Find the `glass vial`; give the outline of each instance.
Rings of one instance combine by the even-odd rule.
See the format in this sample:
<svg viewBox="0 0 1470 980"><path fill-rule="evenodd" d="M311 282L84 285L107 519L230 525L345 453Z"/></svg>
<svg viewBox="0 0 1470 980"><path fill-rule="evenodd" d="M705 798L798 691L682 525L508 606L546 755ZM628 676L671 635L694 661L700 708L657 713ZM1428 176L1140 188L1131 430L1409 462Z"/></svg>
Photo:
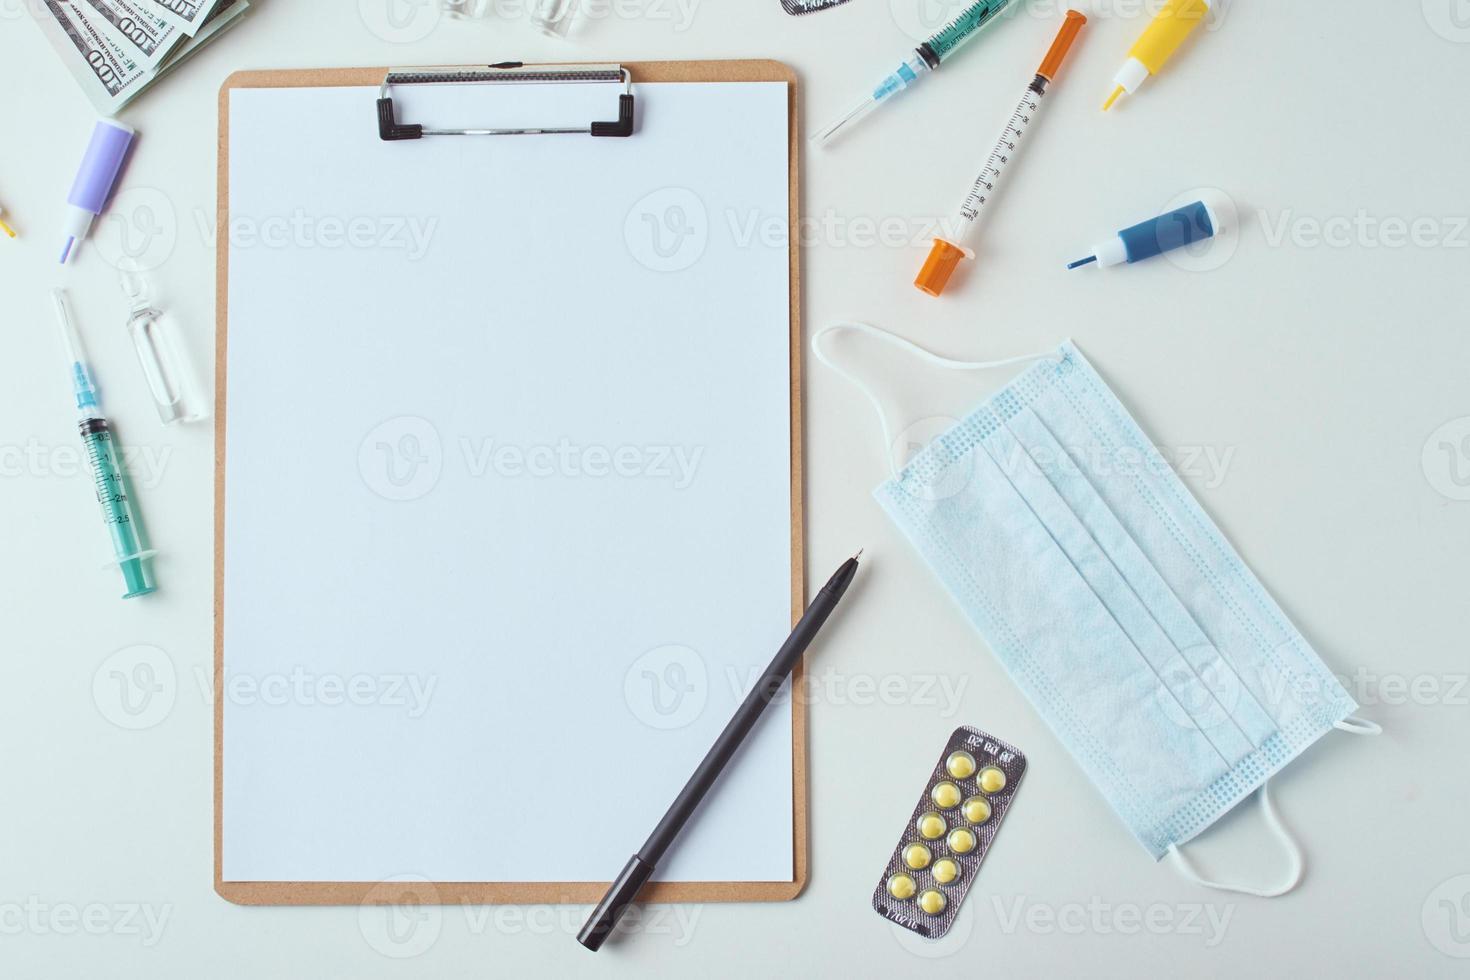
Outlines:
<svg viewBox="0 0 1470 980"><path fill-rule="evenodd" d="M127 328L134 345L145 380L161 420L166 424L199 420L207 416L201 397L186 364L181 357L173 337L170 319L149 301L146 282L140 272L124 269L121 275L122 287L132 303Z"/></svg>
<svg viewBox="0 0 1470 980"><path fill-rule="evenodd" d="M471 20L484 18L489 12L490 0L439 0L439 7L446 16L455 19Z"/></svg>
<svg viewBox="0 0 1470 980"><path fill-rule="evenodd" d="M530 0L530 19L545 35L559 39L566 37L577 12L578 0Z"/></svg>

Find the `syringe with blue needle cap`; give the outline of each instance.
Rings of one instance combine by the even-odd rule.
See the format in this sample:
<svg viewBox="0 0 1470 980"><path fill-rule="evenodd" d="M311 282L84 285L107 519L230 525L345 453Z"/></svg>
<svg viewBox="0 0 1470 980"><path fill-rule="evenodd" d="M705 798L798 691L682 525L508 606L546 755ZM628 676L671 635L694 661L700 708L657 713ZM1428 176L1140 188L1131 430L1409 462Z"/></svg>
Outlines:
<svg viewBox="0 0 1470 980"><path fill-rule="evenodd" d="M101 412L95 384L83 354L79 336L71 317L65 290L57 289L52 292L53 304L67 358L78 415L78 426L91 469L97 498L110 535L114 558L124 577L126 589L123 598L132 598L153 592L156 588L148 561L155 552L141 548L141 530L133 505L126 493L120 456L109 425Z"/></svg>
<svg viewBox="0 0 1470 980"><path fill-rule="evenodd" d="M993 22L1012 0L976 0L937 32L920 45L875 87L871 93L845 114L812 138L819 144L826 144L848 125L860 119L877 106L915 82L925 74L936 69L984 27Z"/></svg>

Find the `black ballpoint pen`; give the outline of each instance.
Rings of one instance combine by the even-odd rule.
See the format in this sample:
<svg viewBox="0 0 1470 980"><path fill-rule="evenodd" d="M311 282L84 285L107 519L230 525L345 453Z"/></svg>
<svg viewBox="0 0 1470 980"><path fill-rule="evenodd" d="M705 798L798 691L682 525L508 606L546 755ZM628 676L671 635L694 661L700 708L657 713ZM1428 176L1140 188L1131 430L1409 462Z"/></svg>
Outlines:
<svg viewBox="0 0 1470 980"><path fill-rule="evenodd" d="M820 589L755 686L750 691L646 842L629 860L579 932L577 940L589 950L597 951L655 870L664 853L702 801L796 663L835 608L857 573L860 551L845 562Z"/></svg>

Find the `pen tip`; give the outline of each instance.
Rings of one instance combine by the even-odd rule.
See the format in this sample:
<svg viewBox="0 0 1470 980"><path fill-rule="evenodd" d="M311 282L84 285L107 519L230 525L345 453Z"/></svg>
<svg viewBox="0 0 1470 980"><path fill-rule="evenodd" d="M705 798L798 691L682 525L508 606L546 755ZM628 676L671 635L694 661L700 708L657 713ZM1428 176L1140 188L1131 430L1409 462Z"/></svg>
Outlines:
<svg viewBox="0 0 1470 980"><path fill-rule="evenodd" d="M1067 265L1067 269L1071 270L1096 261L1096 256L1094 255L1071 262Z"/></svg>
<svg viewBox="0 0 1470 980"><path fill-rule="evenodd" d="M1102 106L1104 112L1108 111L1117 99L1123 94L1124 90L1123 86L1117 86Z"/></svg>
<svg viewBox="0 0 1470 980"><path fill-rule="evenodd" d="M856 561L860 559L865 549L866 548L860 548L858 552L853 556L852 555L852 560Z"/></svg>

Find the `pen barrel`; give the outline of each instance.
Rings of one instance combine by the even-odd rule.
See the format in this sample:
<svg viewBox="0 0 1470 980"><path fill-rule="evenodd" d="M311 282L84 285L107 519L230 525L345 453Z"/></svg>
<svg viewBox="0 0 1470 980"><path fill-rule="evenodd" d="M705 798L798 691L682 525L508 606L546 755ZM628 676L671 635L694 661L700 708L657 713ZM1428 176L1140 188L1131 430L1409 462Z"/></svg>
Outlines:
<svg viewBox="0 0 1470 980"><path fill-rule="evenodd" d="M856 572L857 562L850 558L820 590L762 675L738 708L685 786L638 853L641 860L655 866L724 769L812 640L833 611Z"/></svg>
<svg viewBox="0 0 1470 980"><path fill-rule="evenodd" d="M654 872L655 866L634 854L611 885L599 904L590 916L577 936L577 941L592 952L597 951L612 932L629 905L634 901L638 893Z"/></svg>
<svg viewBox="0 0 1470 980"><path fill-rule="evenodd" d="M809 643L829 617L856 574L858 565L856 557L846 561L820 590L758 682L754 686L639 852L632 856L577 935L579 943L591 951L597 951L654 872L664 853L703 799Z"/></svg>

